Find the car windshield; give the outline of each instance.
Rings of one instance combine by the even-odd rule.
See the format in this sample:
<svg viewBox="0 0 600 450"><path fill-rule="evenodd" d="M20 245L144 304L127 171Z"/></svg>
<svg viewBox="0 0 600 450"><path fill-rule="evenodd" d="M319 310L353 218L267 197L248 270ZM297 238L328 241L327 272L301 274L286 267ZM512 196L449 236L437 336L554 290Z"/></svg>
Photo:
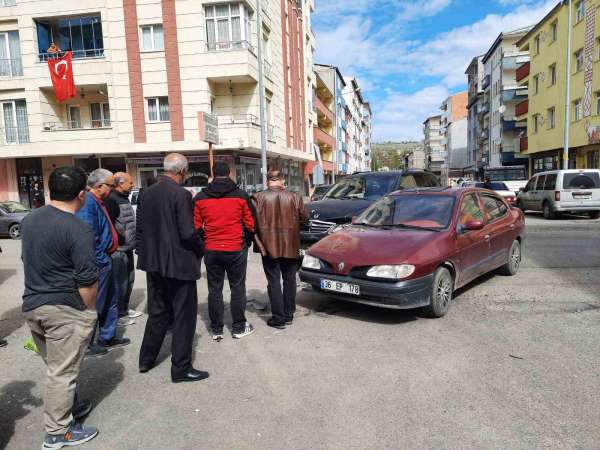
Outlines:
<svg viewBox="0 0 600 450"><path fill-rule="evenodd" d="M30 209L23 205L17 202L2 202L1 204L0 202L0 207L5 211L9 213L17 213L28 212L31 210Z"/></svg>
<svg viewBox="0 0 600 450"><path fill-rule="evenodd" d="M508 191L509 189L505 183L497 182L491 182L490 185L489 189L496 191ZM485 183L481 182L479 182L474 185L478 188L486 188Z"/></svg>
<svg viewBox="0 0 600 450"><path fill-rule="evenodd" d="M382 196L392 191L397 183L397 176L373 176L371 177L352 177L344 179L335 184L326 194L324 198L333 199L361 199L376 196Z"/></svg>
<svg viewBox="0 0 600 450"><path fill-rule="evenodd" d="M386 196L375 203L360 215L354 223L358 225L385 227L397 227L418 228L440 230L448 227L451 220L454 203L454 198L449 196L417 194L413 195L400 195Z"/></svg>

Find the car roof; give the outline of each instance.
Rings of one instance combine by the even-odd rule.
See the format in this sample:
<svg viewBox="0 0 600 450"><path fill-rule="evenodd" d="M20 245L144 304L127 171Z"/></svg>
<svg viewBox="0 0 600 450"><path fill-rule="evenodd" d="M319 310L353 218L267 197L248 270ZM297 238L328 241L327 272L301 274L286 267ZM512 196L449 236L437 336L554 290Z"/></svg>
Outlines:
<svg viewBox="0 0 600 450"><path fill-rule="evenodd" d="M434 175L433 173L423 169L400 169L402 170L384 171L377 171L359 172L355 172L346 176L346 177L359 176L383 176L398 175L410 173L426 173Z"/></svg>
<svg viewBox="0 0 600 450"><path fill-rule="evenodd" d="M487 189L472 187L424 187L420 188L412 188L395 191L389 194L391 196L399 196L411 194L429 195L444 196L459 197L464 194L475 192L481 192L491 194L495 194L495 192Z"/></svg>

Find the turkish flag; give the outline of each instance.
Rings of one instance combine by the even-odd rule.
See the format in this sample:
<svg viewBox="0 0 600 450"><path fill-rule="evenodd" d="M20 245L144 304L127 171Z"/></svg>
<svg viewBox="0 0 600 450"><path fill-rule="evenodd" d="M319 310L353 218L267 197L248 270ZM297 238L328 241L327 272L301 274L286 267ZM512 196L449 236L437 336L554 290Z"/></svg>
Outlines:
<svg viewBox="0 0 600 450"><path fill-rule="evenodd" d="M68 50L63 57L48 60L48 65L50 72L51 78L55 93L56 99L59 103L77 95L76 87L74 81L72 66L72 52Z"/></svg>

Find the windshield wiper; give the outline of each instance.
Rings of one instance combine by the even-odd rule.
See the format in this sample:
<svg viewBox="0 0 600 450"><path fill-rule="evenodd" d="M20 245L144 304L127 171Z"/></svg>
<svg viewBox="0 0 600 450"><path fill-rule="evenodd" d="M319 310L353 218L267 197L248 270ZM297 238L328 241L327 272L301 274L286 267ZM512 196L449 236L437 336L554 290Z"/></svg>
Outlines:
<svg viewBox="0 0 600 450"><path fill-rule="evenodd" d="M383 227L383 225L372 224L363 222L357 222L352 224L352 225L363 226L367 227L378 228Z"/></svg>
<svg viewBox="0 0 600 450"><path fill-rule="evenodd" d="M429 227L425 227L400 223L398 224L393 224L385 225L385 227L394 228L412 229L419 230L423 230L439 232L443 230L437 228Z"/></svg>

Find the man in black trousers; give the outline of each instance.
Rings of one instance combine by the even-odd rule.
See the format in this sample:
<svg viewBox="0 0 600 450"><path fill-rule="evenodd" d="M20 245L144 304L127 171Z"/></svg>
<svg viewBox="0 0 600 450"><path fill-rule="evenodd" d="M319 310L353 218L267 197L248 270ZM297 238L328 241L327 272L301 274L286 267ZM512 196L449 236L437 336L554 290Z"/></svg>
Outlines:
<svg viewBox="0 0 600 450"><path fill-rule="evenodd" d="M201 237L194 229L191 194L181 186L186 179L188 168L187 160L183 155L174 153L166 156L164 162L164 176L155 184L145 189L137 209L136 246L138 253L138 268L147 272L148 309L149 315L140 352L139 369L142 374L153 368L172 316L173 319L171 373L173 383L197 381L207 378L210 374L192 368L192 355L197 316L197 289L196 282L200 277L200 265L203 248Z"/></svg>

